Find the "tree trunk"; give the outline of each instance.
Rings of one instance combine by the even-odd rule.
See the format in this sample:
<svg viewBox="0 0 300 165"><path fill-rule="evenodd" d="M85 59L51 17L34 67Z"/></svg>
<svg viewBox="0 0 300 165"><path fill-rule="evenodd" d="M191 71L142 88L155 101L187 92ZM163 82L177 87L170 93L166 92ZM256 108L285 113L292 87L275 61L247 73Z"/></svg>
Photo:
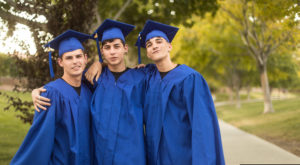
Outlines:
<svg viewBox="0 0 300 165"><path fill-rule="evenodd" d="M230 87L229 89L229 101L232 102L233 102L233 91Z"/></svg>
<svg viewBox="0 0 300 165"><path fill-rule="evenodd" d="M266 64L265 62L264 66L260 67L260 72L261 86L263 91L264 97L264 112L262 113L269 113L274 112L274 110L272 104L270 90L267 74Z"/></svg>
<svg viewBox="0 0 300 165"><path fill-rule="evenodd" d="M250 99L251 88L250 84L247 88L247 100L250 101L251 97Z"/></svg>
<svg viewBox="0 0 300 165"><path fill-rule="evenodd" d="M238 88L236 88L236 108L240 109L241 108L240 97L240 92L239 94L240 89Z"/></svg>

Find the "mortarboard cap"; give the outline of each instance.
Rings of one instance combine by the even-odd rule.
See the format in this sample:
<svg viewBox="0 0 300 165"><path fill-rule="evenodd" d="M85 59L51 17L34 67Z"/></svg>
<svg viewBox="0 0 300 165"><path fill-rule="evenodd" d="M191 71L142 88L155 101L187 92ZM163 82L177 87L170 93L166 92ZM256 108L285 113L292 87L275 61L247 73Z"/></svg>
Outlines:
<svg viewBox="0 0 300 165"><path fill-rule="evenodd" d="M179 28L172 26L149 20L148 19L144 27L140 33L138 39L136 43L136 46L138 46L139 62L140 60L140 47L144 47L145 49L146 43L149 39L150 39L154 37L160 37L164 38L167 42L171 43L176 34L179 29Z"/></svg>
<svg viewBox="0 0 300 165"><path fill-rule="evenodd" d="M75 31L70 29L61 34L48 43L44 45L47 49L49 47L59 51L59 57L61 57L64 53L80 49L84 50L84 48L81 43L82 42L92 37L89 35ZM54 78L53 66L52 65L51 51L49 51L49 60L50 74L51 78Z"/></svg>
<svg viewBox="0 0 300 165"><path fill-rule="evenodd" d="M100 51L99 40L102 42L106 40L119 38L120 39L124 42L125 42L125 37L133 30L135 26L117 21L109 19L106 19L97 29L92 35L96 40L97 44L98 52L99 56L99 60L102 62L101 54Z"/></svg>

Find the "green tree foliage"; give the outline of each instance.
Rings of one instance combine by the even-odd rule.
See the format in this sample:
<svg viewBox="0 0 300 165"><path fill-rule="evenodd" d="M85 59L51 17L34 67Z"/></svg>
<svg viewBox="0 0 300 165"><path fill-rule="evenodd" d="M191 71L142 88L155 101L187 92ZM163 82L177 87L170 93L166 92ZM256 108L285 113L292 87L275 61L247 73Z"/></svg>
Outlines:
<svg viewBox="0 0 300 165"><path fill-rule="evenodd" d="M293 51L284 49L282 49L277 51L271 56L270 57L268 63L268 73L270 81L270 87L272 88L276 88L291 89L291 90L297 86L300 86L295 83L299 83L300 77L298 74L299 69L300 65L298 64L297 63L297 59L292 55Z"/></svg>
<svg viewBox="0 0 300 165"><path fill-rule="evenodd" d="M0 77L4 77L6 76L13 77L17 77L18 73L18 69L16 65L16 61L14 59L7 55L3 54L0 53Z"/></svg>
<svg viewBox="0 0 300 165"><path fill-rule="evenodd" d="M175 50L177 51L173 57L178 63L185 63L197 70L206 78L211 87L216 88L225 86L230 88L233 91L235 91L238 105L239 107L239 92L242 87L253 85L257 80L255 75L257 72L255 65L255 61L246 54L248 53L246 46L242 43L241 39L232 26L227 23L222 14L219 11L214 18L208 15L204 18L195 17L192 19L198 20L196 24L190 29L185 29L179 40L176 40L174 44L180 42L181 44L180 50Z"/></svg>
<svg viewBox="0 0 300 165"><path fill-rule="evenodd" d="M219 10L214 17L207 15L202 19L193 16L192 20L196 22L192 28L183 28L173 43L173 45L179 45L180 48L173 51L174 55L173 58L179 63L185 63L193 67L205 76L211 87L216 88L222 86L226 86L235 91L238 99L238 91L243 87L257 86L259 83L261 67L258 63L257 59L263 56L254 57L253 52L249 49L249 45L245 44L245 37L240 35L244 32L241 25L228 13L230 11L235 12L235 16L243 18L243 14L236 14L243 8L235 4L231 1L222 3ZM265 32L270 41L263 43L265 41L256 41L264 45L261 51L273 48L267 57L270 56L268 62L268 72L271 87L288 88L293 88L298 81L299 77L299 64L297 64L295 58L291 56L295 53L295 49L299 34L298 28L294 26L287 26L283 23L278 26L265 18L267 15L262 14L264 19L260 20L260 24L268 23L273 33ZM256 27L251 30L258 30L254 33L262 33L261 30L267 30L263 28ZM294 12L289 12L288 16L292 17ZM292 36L286 34L286 31L290 34L296 34ZM287 39L281 37L285 34ZM239 4L244 1L238 1L237 4ZM290 20L287 24L294 22ZM267 4L257 4L265 6ZM279 34L279 30L284 34ZM271 2L270 6L275 5ZM289 9L294 11L294 8ZM287 13L282 11L282 13ZM256 34L251 34L255 36Z"/></svg>

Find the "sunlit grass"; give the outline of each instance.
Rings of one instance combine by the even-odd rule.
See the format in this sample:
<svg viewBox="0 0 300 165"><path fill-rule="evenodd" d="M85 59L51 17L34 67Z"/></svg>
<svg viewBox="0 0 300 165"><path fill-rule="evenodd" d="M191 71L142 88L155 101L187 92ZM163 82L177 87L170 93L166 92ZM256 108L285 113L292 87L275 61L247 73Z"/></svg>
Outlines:
<svg viewBox="0 0 300 165"><path fill-rule="evenodd" d="M7 100L4 96L0 96L0 147L0 164L7 165L10 161L18 149L24 138L30 126L30 124L25 124L19 119L15 117L17 113L12 110L4 111L3 109L7 104ZM19 96L24 100L30 101L30 97L31 97L29 93L24 93L8 92L6 91L5 93L12 96Z"/></svg>

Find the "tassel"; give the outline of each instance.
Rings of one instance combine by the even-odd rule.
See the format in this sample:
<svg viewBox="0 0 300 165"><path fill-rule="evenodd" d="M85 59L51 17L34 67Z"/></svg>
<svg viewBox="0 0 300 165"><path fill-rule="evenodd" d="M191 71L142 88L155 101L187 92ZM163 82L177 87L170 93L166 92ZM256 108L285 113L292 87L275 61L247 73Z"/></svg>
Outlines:
<svg viewBox="0 0 300 165"><path fill-rule="evenodd" d="M49 51L49 65L50 71L50 75L53 80L54 77L54 73L52 64L52 60L51 51Z"/></svg>
<svg viewBox="0 0 300 165"><path fill-rule="evenodd" d="M140 44L141 40L140 42L141 38L141 34L139 32L138 41L137 39L138 53L138 64L141 64L141 58L140 47L142 46Z"/></svg>
<svg viewBox="0 0 300 165"><path fill-rule="evenodd" d="M102 64L103 61L101 55L100 47L99 44L99 40L97 34L94 36L96 37L97 47L99 58L99 60Z"/></svg>

